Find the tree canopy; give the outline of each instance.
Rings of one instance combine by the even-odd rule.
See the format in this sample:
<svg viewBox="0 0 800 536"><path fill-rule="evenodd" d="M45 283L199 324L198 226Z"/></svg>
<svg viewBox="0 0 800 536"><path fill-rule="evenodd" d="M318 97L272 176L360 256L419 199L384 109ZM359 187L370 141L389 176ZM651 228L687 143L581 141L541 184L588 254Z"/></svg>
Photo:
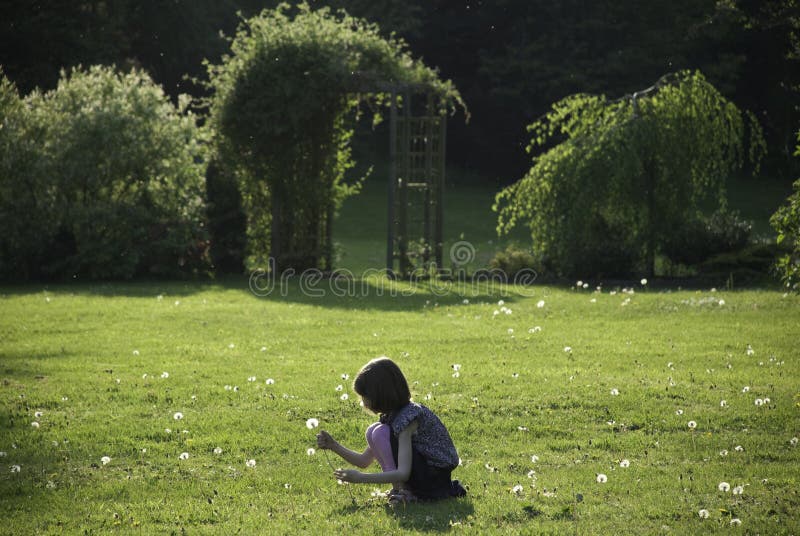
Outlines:
<svg viewBox="0 0 800 536"><path fill-rule="evenodd" d="M643 268L652 274L655 251L678 229L695 219L701 202L710 195L719 204L723 204L726 179L747 160L757 163L764 148L758 124L721 95L700 73L684 71L661 78L653 87L613 101L603 96L577 94L558 101L544 117L528 126L533 138L528 150L536 153L530 170L521 180L498 193L495 208L499 213L498 230L503 233L518 223L530 227L534 252L563 274L582 275L619 271L628 272Z"/></svg>

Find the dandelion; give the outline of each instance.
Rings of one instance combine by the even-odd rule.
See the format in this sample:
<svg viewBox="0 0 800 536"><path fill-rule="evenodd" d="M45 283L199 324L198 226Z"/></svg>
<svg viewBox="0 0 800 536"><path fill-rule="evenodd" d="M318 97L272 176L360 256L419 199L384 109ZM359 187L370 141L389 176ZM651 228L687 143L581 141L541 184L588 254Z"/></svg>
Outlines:
<svg viewBox="0 0 800 536"><path fill-rule="evenodd" d="M137 349L133 350L132 354L135 356L139 356L140 354L140 353Z"/></svg>
<svg viewBox="0 0 800 536"><path fill-rule="evenodd" d="M500 311L498 310L494 310L493 312L493 316L496 316L500 314Z"/></svg>
<svg viewBox="0 0 800 536"><path fill-rule="evenodd" d="M624 459L620 461L619 465L623 468L627 468L630 466L630 462L628 459Z"/></svg>
<svg viewBox="0 0 800 536"><path fill-rule="evenodd" d="M756 406L761 406L764 404L764 400L760 398L756 398L754 402Z"/></svg>
<svg viewBox="0 0 800 536"><path fill-rule="evenodd" d="M235 344L234 343L230 343L228 346L229 349L233 349L235 348Z"/></svg>
<svg viewBox="0 0 800 536"><path fill-rule="evenodd" d="M505 304L504 300L499 300L497 303L497 305L502 307L502 306L506 305Z"/></svg>
<svg viewBox="0 0 800 536"><path fill-rule="evenodd" d="M750 344L747 344L746 349L746 355L750 356L754 355L755 352L754 351Z"/></svg>
<svg viewBox="0 0 800 536"><path fill-rule="evenodd" d="M529 431L528 427L523 426L519 426L517 427L518 431L522 431L525 432Z"/></svg>
<svg viewBox="0 0 800 536"><path fill-rule="evenodd" d="M285 489L289 489L291 488L291 484L287 483L285 483L284 486ZM340 483L342 483L342 481L337 481Z"/></svg>
<svg viewBox="0 0 800 536"><path fill-rule="evenodd" d="M583 289L587 289L589 288L589 284L588 283L584 283L582 286Z"/></svg>
<svg viewBox="0 0 800 536"><path fill-rule="evenodd" d="M530 479L534 479L536 478L536 474L535 470L529 470L526 476Z"/></svg>
<svg viewBox="0 0 800 536"><path fill-rule="evenodd" d="M174 303L175 306L179 306L181 302L178 300L177 299Z"/></svg>
<svg viewBox="0 0 800 536"><path fill-rule="evenodd" d="M734 447L734 450L737 452L742 452L744 451L744 447L740 446L742 445L738 445Z"/></svg>
<svg viewBox="0 0 800 536"><path fill-rule="evenodd" d="M645 278L642 278L640 282L642 286L646 286L648 282L649 281Z"/></svg>
<svg viewBox="0 0 800 536"><path fill-rule="evenodd" d="M709 511L706 509L700 509L698 512L699 517L702 519L707 519L709 516Z"/></svg>
<svg viewBox="0 0 800 536"><path fill-rule="evenodd" d="M728 451L725 449L723 449L723 450L719 452L720 456L724 457L728 455Z"/></svg>
<svg viewBox="0 0 800 536"><path fill-rule="evenodd" d="M509 328L507 331L508 334L510 335L514 333L514 329L513 328Z"/></svg>
<svg viewBox="0 0 800 536"><path fill-rule="evenodd" d="M103 456L101 459L101 463L104 465L106 465L111 462L111 458L108 456Z"/></svg>
<svg viewBox="0 0 800 536"><path fill-rule="evenodd" d="M35 417L37 418L41 418L43 416L43 412L39 411L36 411L34 414Z"/></svg>
<svg viewBox="0 0 800 536"><path fill-rule="evenodd" d="M769 397L765 397L763 400L764 404L768 404L770 403L770 399Z"/></svg>
<svg viewBox="0 0 800 536"><path fill-rule="evenodd" d="M344 372L341 376L342 380L346 380L345 381L349 379L349 374L345 373Z"/></svg>
<svg viewBox="0 0 800 536"><path fill-rule="evenodd" d="M741 391L742 393L746 393L750 391L750 387L748 386L744 386Z"/></svg>
<svg viewBox="0 0 800 536"><path fill-rule="evenodd" d="M336 386L335 391L340 392L343 390L343 386L340 384Z"/></svg>
<svg viewBox="0 0 800 536"><path fill-rule="evenodd" d="M744 489L742 485L738 485L732 489L732 494L735 495L739 495L743 494Z"/></svg>
<svg viewBox="0 0 800 536"><path fill-rule="evenodd" d="M728 492L730 489L730 484L727 482L722 481L718 485L718 490L722 492Z"/></svg>
<svg viewBox="0 0 800 536"><path fill-rule="evenodd" d="M308 448L306 452L306 453L308 456L312 456L315 455L316 452L314 448Z"/></svg>
<svg viewBox="0 0 800 536"><path fill-rule="evenodd" d="M188 452L184 452L180 454L179 459L182 460L186 460L189 458L189 454Z"/></svg>
<svg viewBox="0 0 800 536"><path fill-rule="evenodd" d="M165 433L167 434L169 434L173 431L169 428L165 428Z"/></svg>
<svg viewBox="0 0 800 536"><path fill-rule="evenodd" d="M537 308L543 308L545 305L545 301L543 300L539 300L537 303Z"/></svg>
<svg viewBox="0 0 800 536"><path fill-rule="evenodd" d="M467 305L469 304L469 300L467 299L463 299L463 302L462 300L463 305Z"/></svg>
<svg viewBox="0 0 800 536"><path fill-rule="evenodd" d="M256 461L253 459L249 459L248 461L247 459L246 465L247 467L254 468L256 465Z"/></svg>
<svg viewBox="0 0 800 536"><path fill-rule="evenodd" d="M620 394L617 388L612 388L610 392L611 395L613 396L617 396Z"/></svg>
<svg viewBox="0 0 800 536"><path fill-rule="evenodd" d="M267 378L265 382L266 385L271 385L275 383L275 380L271 378Z"/></svg>
<svg viewBox="0 0 800 536"><path fill-rule="evenodd" d="M222 454L223 450L223 449L219 447L215 447L212 452L217 455Z"/></svg>
<svg viewBox="0 0 800 536"><path fill-rule="evenodd" d="M721 400L720 403L720 407L726 407L728 404L726 400Z"/></svg>
<svg viewBox="0 0 800 536"><path fill-rule="evenodd" d="M683 415L684 411L681 409L677 409L675 412L675 414L679 416L682 415Z"/></svg>
<svg viewBox="0 0 800 536"><path fill-rule="evenodd" d="M160 377L163 379L169 378L169 373L165 371L162 373Z"/></svg>
<svg viewBox="0 0 800 536"><path fill-rule="evenodd" d="M506 308L504 312L506 315L510 315L512 314L512 310L510 308Z"/></svg>
<svg viewBox="0 0 800 536"><path fill-rule="evenodd" d="M176 412L173 416L174 420L180 420L183 418L183 414L180 412Z"/></svg>
<svg viewBox="0 0 800 536"><path fill-rule="evenodd" d="M459 371L461 368L461 364L453 364L452 367L454 371Z"/></svg>
<svg viewBox="0 0 800 536"><path fill-rule="evenodd" d="M21 471L21 466L16 464L11 466L10 467L10 472L13 473L20 473Z"/></svg>
<svg viewBox="0 0 800 536"><path fill-rule="evenodd" d="M796 447L799 441L797 437L792 437L789 442L791 446Z"/></svg>
<svg viewBox="0 0 800 536"><path fill-rule="evenodd" d="M341 400L344 401L348 400L349 396L347 393L343 393L340 397Z"/></svg>
<svg viewBox="0 0 800 536"><path fill-rule="evenodd" d="M724 306L726 302L725 301L724 299L720 299L718 302L719 307L720 306Z"/></svg>
<svg viewBox="0 0 800 536"><path fill-rule="evenodd" d="M538 455L532 455L531 458L531 462L533 463L537 463L539 460L540 459Z"/></svg>
<svg viewBox="0 0 800 536"><path fill-rule="evenodd" d="M599 483L606 483L608 479L606 474L601 473L596 475L596 481Z"/></svg>
<svg viewBox="0 0 800 536"><path fill-rule="evenodd" d="M452 375L453 378L459 378L460 376L460 372L454 372Z"/></svg>
<svg viewBox="0 0 800 536"><path fill-rule="evenodd" d="M564 352L566 353L570 353L572 352L572 348L569 346L565 346L564 348Z"/></svg>
<svg viewBox="0 0 800 536"><path fill-rule="evenodd" d="M590 301L590 303L596 303L597 299L596 301L596 298L591 298Z"/></svg>
<svg viewBox="0 0 800 536"><path fill-rule="evenodd" d="M696 422L692 420L687 423L687 425L690 429L694 429L697 427L697 423Z"/></svg>
<svg viewBox="0 0 800 536"><path fill-rule="evenodd" d="M257 376L251 376L249 377L248 378L248 382L255 382L257 378L255 377Z"/></svg>
<svg viewBox="0 0 800 536"><path fill-rule="evenodd" d="M267 347L263 346L260 349L261 352L265 352L267 351Z"/></svg>
<svg viewBox="0 0 800 536"><path fill-rule="evenodd" d="M6 457L7 455L8 454L4 451L0 451L0 457Z"/></svg>
<svg viewBox="0 0 800 536"><path fill-rule="evenodd" d="M576 284L577 289L578 288L582 288L583 287L583 283L582 280L578 280Z"/></svg>
<svg viewBox="0 0 800 536"><path fill-rule="evenodd" d="M517 484L512 488L512 492L515 494L520 494L523 490L524 489L522 485Z"/></svg>
<svg viewBox="0 0 800 536"><path fill-rule="evenodd" d="M306 427L309 429L313 429L319 426L319 422L318 419L314 418L308 418L306 422Z"/></svg>
<svg viewBox="0 0 800 536"><path fill-rule="evenodd" d="M740 526L742 522L741 521L739 518L732 518L730 521L730 525L735 526Z"/></svg>
<svg viewBox="0 0 800 536"><path fill-rule="evenodd" d="M40 425L38 422L34 421L35 422L31 422L31 426L35 429L37 429L41 426Z"/></svg>
<svg viewBox="0 0 800 536"><path fill-rule="evenodd" d="M541 331L541 327L539 326L534 326L536 327L529 328L528 333L532 334Z"/></svg>

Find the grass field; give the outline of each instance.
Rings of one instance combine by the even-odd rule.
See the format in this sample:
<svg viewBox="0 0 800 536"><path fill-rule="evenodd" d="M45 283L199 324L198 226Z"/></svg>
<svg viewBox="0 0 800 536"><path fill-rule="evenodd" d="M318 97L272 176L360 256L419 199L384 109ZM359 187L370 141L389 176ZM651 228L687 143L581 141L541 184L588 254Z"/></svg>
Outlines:
<svg viewBox="0 0 800 536"><path fill-rule="evenodd" d="M524 288L452 284L391 284L378 278L333 284L325 279L303 292L296 280L257 297L243 277L208 283L154 282L0 287L0 534L186 533L191 534L359 534L467 532L472 533L683 534L729 532L733 523L746 533L800 533L800 449L800 297L769 290L658 290L637 284L626 290L590 281L588 290L542 286ZM361 409L350 385L361 364L381 354L395 359L406 373L415 399L431 407L449 427L463 463L453 474L470 489L467 498L390 510L372 487L336 484L329 464L344 465L334 455L314 450L316 431L305 426L310 417L351 448L364 448L363 431L374 418ZM362 196L345 204L336 236L343 248L340 264L354 272L383 266L383 188L371 181ZM475 243L476 263L484 262L505 243L494 238L490 190L476 187L453 190L448 199L451 217L446 230L448 245L461 238Z"/></svg>

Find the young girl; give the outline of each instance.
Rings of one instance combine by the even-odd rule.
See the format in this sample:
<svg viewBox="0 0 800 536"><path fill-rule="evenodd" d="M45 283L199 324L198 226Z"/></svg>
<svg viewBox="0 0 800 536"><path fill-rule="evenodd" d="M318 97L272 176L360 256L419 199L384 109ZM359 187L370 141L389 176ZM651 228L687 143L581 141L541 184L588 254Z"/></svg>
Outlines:
<svg viewBox="0 0 800 536"><path fill-rule="evenodd" d="M459 458L450 436L442 422L426 407L410 401L410 391L406 380L399 368L392 360L384 357L370 361L362 368L354 382L354 389L361 397L364 407L380 415L380 421L370 425L366 430L367 448L361 453L350 450L336 441L324 430L317 435L318 448L332 450L349 463L365 469L376 459L383 470L379 473L366 473L355 470L338 470L334 472L335 478L352 483L390 483L394 486L388 498L392 504L418 499L429 500L466 495L466 490L456 481L451 481L451 471L459 464Z"/></svg>

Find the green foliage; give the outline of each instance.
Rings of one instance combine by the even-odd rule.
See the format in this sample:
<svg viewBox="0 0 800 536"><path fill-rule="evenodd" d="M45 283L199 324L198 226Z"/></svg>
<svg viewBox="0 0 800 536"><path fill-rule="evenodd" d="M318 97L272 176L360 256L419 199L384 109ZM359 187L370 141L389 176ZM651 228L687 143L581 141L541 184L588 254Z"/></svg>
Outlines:
<svg viewBox="0 0 800 536"><path fill-rule="evenodd" d="M489 261L489 266L490 270L495 271L499 270L505 277L509 281L514 281L517 274L523 271L539 271L541 268L541 263L528 251L512 244L508 246L504 250L497 252L493 258Z"/></svg>
<svg viewBox="0 0 800 536"><path fill-rule="evenodd" d="M436 73L410 57L402 41L380 37L378 27L340 12L336 14L327 9L314 10L302 3L294 12L286 3L273 10L267 10L241 24L231 44L231 54L219 65L209 65L210 86L214 89L210 119L218 135L216 141L225 171L238 179L248 223L249 252L259 259L267 256L266 239L269 235L269 251L279 269L319 267L330 257L330 228L332 215L346 197L356 192L359 184L345 183L345 173L353 166L349 144L352 130L347 125L361 102L382 103L386 96L379 93L385 84L413 84L427 87L439 94L443 108L461 99L450 83L440 81Z"/></svg>
<svg viewBox="0 0 800 536"><path fill-rule="evenodd" d="M750 242L752 227L751 222L741 219L737 211L719 210L709 216L698 215L696 219L687 222L670 236L666 237L662 247L662 252L670 261L686 265L694 265L716 255L728 252L734 252L742 249Z"/></svg>
<svg viewBox="0 0 800 536"><path fill-rule="evenodd" d="M617 271L633 271L645 265L652 272L654 254L674 232L693 219L701 202L711 200L724 205L726 177L743 166L746 160L757 163L763 150L763 143L757 123L749 115L749 129L742 113L699 74L684 71L663 78L649 89L611 102L605 96L573 95L554 104L550 112L529 126L533 139L527 151L543 150L533 158L533 165L523 179L499 192L494 208L499 213L498 230L502 234L521 222L530 228L535 253L551 259L558 272L569 275L585 275L602 271L587 255L602 241L612 250L633 252L616 267Z"/></svg>
<svg viewBox="0 0 800 536"><path fill-rule="evenodd" d="M794 191L789 197L786 204L780 207L772 216L770 222L778 234L777 243L787 248L789 252L780 257L777 264L778 271L785 285L795 291L800 292L800 178L794 184ZM800 157L800 144L798 144L795 155ZM800 132L798 132L798 141L800 142Z"/></svg>
<svg viewBox="0 0 800 536"><path fill-rule="evenodd" d="M40 142L30 153L37 161L8 178L4 176L3 206L14 206L19 202L31 212L12 211L10 216L19 230L1 238L12 262L3 266L4 276L13 276L15 266L32 258L23 246L30 240L30 229L43 231L34 241L48 258L34 258L40 265L29 266L25 276L108 278L129 278L137 274L173 275L207 269L204 222L203 139L192 115L185 110L190 99L183 97L177 110L147 75L137 71L118 75L112 68L96 67L63 73L57 89L44 94L34 93L26 99L23 117L28 133L18 137L17 144ZM18 158L4 150L3 160Z"/></svg>

